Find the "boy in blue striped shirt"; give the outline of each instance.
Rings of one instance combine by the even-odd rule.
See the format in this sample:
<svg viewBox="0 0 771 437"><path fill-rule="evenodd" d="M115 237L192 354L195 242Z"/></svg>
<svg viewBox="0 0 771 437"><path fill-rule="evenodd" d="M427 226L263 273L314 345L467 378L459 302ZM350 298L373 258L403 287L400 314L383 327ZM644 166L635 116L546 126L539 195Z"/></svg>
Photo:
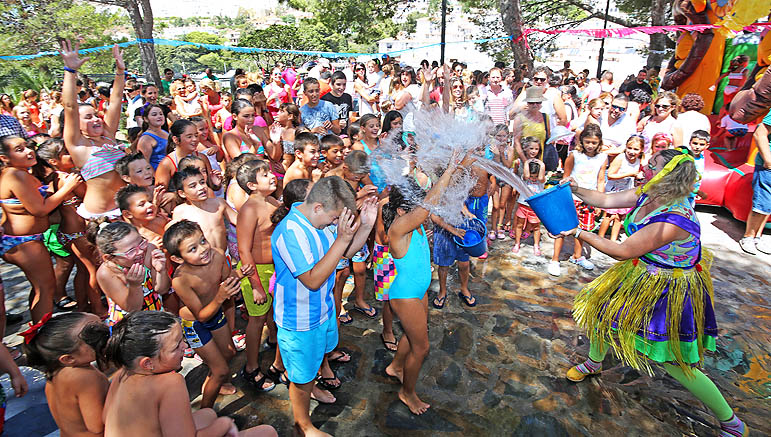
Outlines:
<svg viewBox="0 0 771 437"><path fill-rule="evenodd" d="M356 213L355 193L343 179L333 176L324 178L313 185L304 202L293 205L289 213L275 228L271 240L276 276L274 303L274 317L278 330L278 343L290 383L289 392L295 419L295 426L305 436L327 436L315 427L310 420L309 407L316 376L327 354L337 346L338 336L333 291L336 265L342 257L351 257L365 244L377 216L376 198L372 197L363 203L358 219ZM334 398L329 392L317 390L319 394L334 402ZM337 228L331 227L337 221Z"/></svg>

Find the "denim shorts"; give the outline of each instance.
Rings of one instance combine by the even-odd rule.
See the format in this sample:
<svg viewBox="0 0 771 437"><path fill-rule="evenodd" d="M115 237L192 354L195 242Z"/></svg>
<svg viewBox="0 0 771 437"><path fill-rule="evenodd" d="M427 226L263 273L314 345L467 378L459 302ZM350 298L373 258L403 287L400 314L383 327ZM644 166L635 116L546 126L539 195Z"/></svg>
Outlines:
<svg viewBox="0 0 771 437"><path fill-rule="evenodd" d="M469 262L469 256L467 252L455 243L452 234L442 228L436 227L433 238L434 245L433 256L433 262L438 266L446 267L452 265L456 260L460 262Z"/></svg>
<svg viewBox="0 0 771 437"><path fill-rule="evenodd" d="M752 185L753 189L752 206L752 211L765 215L771 214L771 169L767 169L762 166L756 165L753 176Z"/></svg>

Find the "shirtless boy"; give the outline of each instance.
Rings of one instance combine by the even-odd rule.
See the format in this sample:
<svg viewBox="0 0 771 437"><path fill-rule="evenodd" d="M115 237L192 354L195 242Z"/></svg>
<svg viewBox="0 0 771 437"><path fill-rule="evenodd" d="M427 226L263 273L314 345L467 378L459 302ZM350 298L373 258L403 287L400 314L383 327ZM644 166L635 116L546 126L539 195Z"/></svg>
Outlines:
<svg viewBox="0 0 771 437"><path fill-rule="evenodd" d="M280 204L276 199L270 196L276 189L276 177L271 173L268 163L262 160L251 160L241 165L236 174L236 179L239 185L250 196L241 207L237 224L237 237L240 260L238 267L252 274L241 280L241 288L248 315L246 331L246 349L247 361L241 375L257 390L266 391L273 389L275 384L267 380L268 376L259 368L259 355L262 331L267 320L272 320L272 296L267 293L271 277L275 272L270 241L274 226L270 217ZM271 365L271 373L276 373L280 370ZM276 361L281 362L278 356Z"/></svg>
<svg viewBox="0 0 771 437"><path fill-rule="evenodd" d="M320 154L323 154L325 158L322 168L322 172L325 174L330 171L341 166L343 162L343 154L344 144L342 139L338 136L334 134L329 134L322 137L320 143Z"/></svg>
<svg viewBox="0 0 771 437"><path fill-rule="evenodd" d="M320 146L319 141L316 135L309 132L304 132L296 135L294 144L295 150L295 159L286 172L283 182L284 186L294 179L309 179L315 182L321 177L321 171L317 168L319 160L319 150Z"/></svg>
<svg viewBox="0 0 771 437"><path fill-rule="evenodd" d="M184 305L180 311L185 337L188 343L203 360L210 370L203 386L200 408L209 408L213 406L218 394L235 394L235 387L227 383L230 375L228 361L233 358L235 352L221 304L240 291L240 278L231 271L222 251L211 246L199 225L189 220L183 220L170 226L164 235L163 242L171 260L181 265L175 271L172 286Z"/></svg>
<svg viewBox="0 0 771 437"><path fill-rule="evenodd" d="M169 216L171 212L176 204L176 194L167 192L163 186L154 184L154 171L150 164L142 153L138 152L132 155L127 155L119 160L115 165L115 169L125 183L147 188L148 192L152 194L152 199L155 204Z"/></svg>

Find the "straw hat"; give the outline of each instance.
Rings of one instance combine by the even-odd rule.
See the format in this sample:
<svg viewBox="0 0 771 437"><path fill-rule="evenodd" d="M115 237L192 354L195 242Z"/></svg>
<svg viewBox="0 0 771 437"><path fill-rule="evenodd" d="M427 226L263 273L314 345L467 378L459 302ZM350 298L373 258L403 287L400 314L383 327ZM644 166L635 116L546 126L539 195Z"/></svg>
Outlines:
<svg viewBox="0 0 771 437"><path fill-rule="evenodd" d="M546 98L544 97L542 88L536 86L532 86L526 89L525 102L529 103L534 102L541 102L546 101Z"/></svg>

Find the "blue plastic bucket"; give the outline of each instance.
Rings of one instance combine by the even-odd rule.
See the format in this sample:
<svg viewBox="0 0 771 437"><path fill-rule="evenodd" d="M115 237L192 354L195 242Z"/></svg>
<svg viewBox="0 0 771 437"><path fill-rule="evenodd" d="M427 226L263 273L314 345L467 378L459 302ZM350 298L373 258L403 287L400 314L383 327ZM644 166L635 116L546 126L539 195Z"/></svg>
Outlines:
<svg viewBox="0 0 771 437"><path fill-rule="evenodd" d="M453 238L456 244L462 248L470 257L478 257L487 252L487 244L486 239L487 229L485 224L479 218L475 218L467 221L458 227L466 231L464 238L462 240L455 236Z"/></svg>
<svg viewBox="0 0 771 437"><path fill-rule="evenodd" d="M557 235L563 231L571 230L578 226L578 218L569 184L560 184L528 198L527 201L530 207L535 213L544 225L549 233L553 235Z"/></svg>

